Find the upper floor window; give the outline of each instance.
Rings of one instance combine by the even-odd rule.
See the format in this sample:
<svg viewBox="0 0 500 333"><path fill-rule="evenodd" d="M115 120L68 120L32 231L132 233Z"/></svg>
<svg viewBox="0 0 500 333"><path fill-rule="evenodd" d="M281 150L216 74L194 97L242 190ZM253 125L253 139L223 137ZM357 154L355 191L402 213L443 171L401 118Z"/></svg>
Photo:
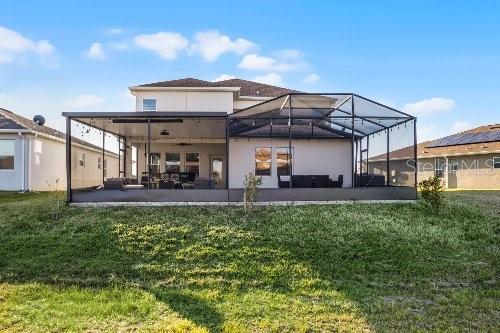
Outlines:
<svg viewBox="0 0 500 333"><path fill-rule="evenodd" d="M0 170L13 170L14 168L14 159L15 141L13 140L0 140Z"/></svg>
<svg viewBox="0 0 500 333"><path fill-rule="evenodd" d="M144 111L156 111L157 109L157 99L155 98L145 98L141 101L143 102L142 109Z"/></svg>
<svg viewBox="0 0 500 333"><path fill-rule="evenodd" d="M99 169L100 171L101 167L102 161L101 157L98 157L97 160L97 169Z"/></svg>

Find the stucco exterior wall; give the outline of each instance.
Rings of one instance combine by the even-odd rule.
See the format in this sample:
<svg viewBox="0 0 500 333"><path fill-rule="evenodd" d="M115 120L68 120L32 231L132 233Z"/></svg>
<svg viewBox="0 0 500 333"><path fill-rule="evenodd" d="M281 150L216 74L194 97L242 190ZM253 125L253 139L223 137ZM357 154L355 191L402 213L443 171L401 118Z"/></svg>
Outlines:
<svg viewBox="0 0 500 333"><path fill-rule="evenodd" d="M56 141L41 137L35 137L31 139L30 152L31 156L30 161L30 189L34 191L43 191L66 190L66 162L65 143L60 141Z"/></svg>
<svg viewBox="0 0 500 333"><path fill-rule="evenodd" d="M102 158L102 152L97 150L84 148L74 144L72 147L71 166L72 170L71 185L73 189L80 188L94 187L97 186L102 185L102 164L100 169L98 169L98 158ZM107 165L105 178L114 178L119 177L118 157L109 153L106 153L105 158ZM80 166L79 163L80 154L85 152L85 166Z"/></svg>
<svg viewBox="0 0 500 333"><path fill-rule="evenodd" d="M173 112L176 111L215 112L224 112L231 113L233 110L233 92L206 92L184 91L137 91L133 93L136 97L136 111L143 111L142 106L143 108L142 102L143 98L157 98L157 111Z"/></svg>
<svg viewBox="0 0 500 333"><path fill-rule="evenodd" d="M328 174L332 179L336 179L340 174L344 175L343 187L350 187L352 170L351 159L351 142L347 140L293 140L292 145L294 152L292 167L293 169L293 174L302 175L324 175ZM263 176L263 183L262 188L278 188L276 152L277 148L288 147L288 140L276 139L231 139L229 146L229 188L240 188L244 187L244 176L250 172L255 172L255 149L261 147L272 147L271 176Z"/></svg>

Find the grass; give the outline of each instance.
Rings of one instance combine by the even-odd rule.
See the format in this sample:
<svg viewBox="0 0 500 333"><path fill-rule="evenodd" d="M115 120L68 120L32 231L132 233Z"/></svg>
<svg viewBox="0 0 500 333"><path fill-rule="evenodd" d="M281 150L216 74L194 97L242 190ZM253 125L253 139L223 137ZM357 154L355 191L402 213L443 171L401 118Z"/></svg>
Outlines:
<svg viewBox="0 0 500 333"><path fill-rule="evenodd" d="M65 207L62 194L0 194L0 331L9 332L327 332L392 331L498 331L500 321L499 254L500 214L500 192L447 192L447 205L440 213L431 214L416 204L365 204L295 207L262 207L247 216L237 207L163 207L87 208Z"/></svg>

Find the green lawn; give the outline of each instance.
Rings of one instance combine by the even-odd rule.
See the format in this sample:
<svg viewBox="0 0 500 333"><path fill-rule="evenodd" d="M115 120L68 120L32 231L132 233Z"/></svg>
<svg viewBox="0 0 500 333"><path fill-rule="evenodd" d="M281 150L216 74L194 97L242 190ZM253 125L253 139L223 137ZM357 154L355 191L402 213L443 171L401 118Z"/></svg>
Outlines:
<svg viewBox="0 0 500 333"><path fill-rule="evenodd" d="M397 331L500 331L500 241L500 192L447 192L447 204L442 212L432 215L416 204L361 204L322 206L258 208L247 216L237 207L215 207L87 208L65 207L62 194L0 194L0 331L5 332L266 332Z"/></svg>

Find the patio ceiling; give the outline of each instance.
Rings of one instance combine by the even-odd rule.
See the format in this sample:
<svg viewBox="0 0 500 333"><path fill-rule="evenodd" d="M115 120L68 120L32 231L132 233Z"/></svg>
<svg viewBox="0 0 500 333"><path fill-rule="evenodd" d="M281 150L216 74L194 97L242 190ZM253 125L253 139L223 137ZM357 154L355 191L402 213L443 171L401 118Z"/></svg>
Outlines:
<svg viewBox="0 0 500 333"><path fill-rule="evenodd" d="M163 118L159 117L151 118L151 139L158 139L225 139L226 131L226 117L197 118L179 118L169 117ZM71 119L81 124L82 127L90 127L105 131L112 134L129 138L145 138L148 134L148 117L126 117L120 115L113 117L101 117L94 113L94 117L72 117Z"/></svg>

